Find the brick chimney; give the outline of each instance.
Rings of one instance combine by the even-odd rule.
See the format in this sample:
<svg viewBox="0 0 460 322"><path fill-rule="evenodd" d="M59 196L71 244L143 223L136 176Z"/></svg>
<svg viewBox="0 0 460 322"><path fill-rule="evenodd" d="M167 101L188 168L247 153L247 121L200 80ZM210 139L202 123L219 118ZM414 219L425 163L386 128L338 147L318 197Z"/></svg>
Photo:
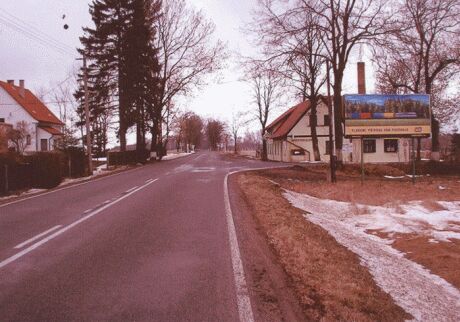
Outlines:
<svg viewBox="0 0 460 322"><path fill-rule="evenodd" d="M358 86L358 94L366 94L366 88L365 69L365 63L363 62L358 62L357 65Z"/></svg>
<svg viewBox="0 0 460 322"><path fill-rule="evenodd" d="M19 88L19 93L22 98L25 98L25 81L23 80L19 80L19 84L20 90Z"/></svg>
<svg viewBox="0 0 460 322"><path fill-rule="evenodd" d="M14 80L7 80L7 83L11 85L14 85Z"/></svg>

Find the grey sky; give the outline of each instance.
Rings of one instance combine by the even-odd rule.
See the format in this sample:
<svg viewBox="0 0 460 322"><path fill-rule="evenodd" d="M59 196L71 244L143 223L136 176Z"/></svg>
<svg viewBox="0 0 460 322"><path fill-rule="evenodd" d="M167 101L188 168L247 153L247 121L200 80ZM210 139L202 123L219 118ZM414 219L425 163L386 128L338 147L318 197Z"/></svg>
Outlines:
<svg viewBox="0 0 460 322"><path fill-rule="evenodd" d="M91 25L91 20L88 11L89 0L31 0L11 1L1 0L0 5L0 56L2 64L0 71L0 79L25 79L27 87L33 90L45 89L51 89L57 84L67 78L70 71L81 63L75 60L78 53L73 49L79 46L79 37L82 33L82 26ZM225 120L231 119L232 111L241 110L246 110L250 108L249 89L245 83L238 81L242 75L231 59L227 64L228 68L223 71L222 84L217 84L213 80L208 86L197 92L193 97L181 100L180 107L192 110L201 115L215 117ZM246 54L254 50L249 44L245 34L240 30L250 19L251 10L255 5L257 0L188 0L194 5L204 10L207 16L214 21L217 27L216 36L228 43L229 50L234 53L241 53ZM64 44L70 53L62 54L50 46L44 45L28 38L24 34L5 25L5 20L11 21L12 17L7 14L15 16L28 24L27 30L34 32L43 32ZM344 93L354 93L356 89L355 59L351 59L344 83ZM71 27L64 31L63 24L67 24ZM297 102L290 101L285 108ZM367 67L370 76L370 63ZM368 89L372 90L369 80ZM62 19L64 13L66 17Z"/></svg>

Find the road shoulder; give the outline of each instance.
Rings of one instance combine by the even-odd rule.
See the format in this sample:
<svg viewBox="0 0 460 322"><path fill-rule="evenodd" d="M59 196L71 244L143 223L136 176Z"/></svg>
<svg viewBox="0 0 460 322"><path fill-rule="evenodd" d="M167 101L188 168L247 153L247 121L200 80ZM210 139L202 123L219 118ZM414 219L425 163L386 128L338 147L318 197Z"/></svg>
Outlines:
<svg viewBox="0 0 460 322"><path fill-rule="evenodd" d="M300 304L292 288L292 281L284 271L266 240L262 230L259 225L251 214L252 211L236 181L239 175L235 174L230 176L228 181L233 217L235 224L237 234L247 282L251 299L252 306L256 321L305 321Z"/></svg>

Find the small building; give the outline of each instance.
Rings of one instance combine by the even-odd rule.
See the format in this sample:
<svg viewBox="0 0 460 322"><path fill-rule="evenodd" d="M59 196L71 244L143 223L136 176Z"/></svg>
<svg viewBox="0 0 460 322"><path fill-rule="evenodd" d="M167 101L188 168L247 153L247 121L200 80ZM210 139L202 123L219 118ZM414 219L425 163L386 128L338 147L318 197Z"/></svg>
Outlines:
<svg viewBox="0 0 460 322"><path fill-rule="evenodd" d="M288 162L293 162L314 161L313 146L310 123L311 120L310 101L305 101L291 108L274 120L271 124L267 126L265 136L267 140L267 156L269 160ZM317 107L317 128L318 146L321 160L325 161L329 160L329 117L328 108L325 99L321 99Z"/></svg>
<svg viewBox="0 0 460 322"><path fill-rule="evenodd" d="M19 86L15 85L14 81L10 80L6 82L0 81L0 123L12 124L13 128L17 128L18 124L22 124L22 129L25 133L25 144L24 153L31 153L39 151L46 151L53 150L56 144L63 134L62 133L63 122L50 111L30 90L26 89L24 81L20 79Z"/></svg>
<svg viewBox="0 0 460 322"><path fill-rule="evenodd" d="M267 156L269 160L285 162L305 162L314 161L313 146L310 123L311 120L310 101L305 101L291 108L282 114L269 125L267 126L265 136L267 140ZM410 158L410 139L387 137L389 138L367 138L363 140L363 149L364 162L369 163L378 163L409 162ZM329 114L326 100L323 96L317 107L317 126L316 126L318 141L318 145L321 161L329 161ZM359 163L361 155L361 139L348 139L344 138L342 153L344 163Z"/></svg>

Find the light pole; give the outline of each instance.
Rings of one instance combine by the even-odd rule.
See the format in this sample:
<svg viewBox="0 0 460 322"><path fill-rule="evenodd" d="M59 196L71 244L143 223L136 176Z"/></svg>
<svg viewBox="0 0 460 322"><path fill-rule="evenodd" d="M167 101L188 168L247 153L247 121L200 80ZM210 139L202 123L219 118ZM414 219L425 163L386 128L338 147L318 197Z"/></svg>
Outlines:
<svg viewBox="0 0 460 322"><path fill-rule="evenodd" d="M85 116L86 138L86 142L88 157L88 166L89 174L91 175L93 174L92 155L92 142L90 130L90 126L89 103L89 99L88 82L87 63L86 56L87 55L83 54L83 58L77 60L83 60L83 71L84 93L84 104Z"/></svg>

